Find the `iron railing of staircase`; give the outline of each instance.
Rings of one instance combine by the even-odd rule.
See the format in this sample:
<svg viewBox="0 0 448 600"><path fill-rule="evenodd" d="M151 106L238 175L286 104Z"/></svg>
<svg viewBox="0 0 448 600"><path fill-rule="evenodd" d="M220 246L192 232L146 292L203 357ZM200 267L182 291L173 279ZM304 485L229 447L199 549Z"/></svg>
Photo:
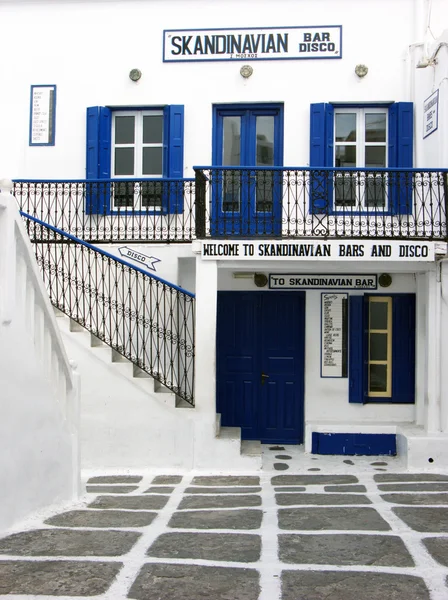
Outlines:
<svg viewBox="0 0 448 600"><path fill-rule="evenodd" d="M14 182L13 193L18 203L19 209L40 220L91 243L108 243L116 241L125 241L129 243L146 242L189 243L195 236L194 207L194 179L121 180L115 179L101 180L18 180ZM43 231L28 221L28 233L32 241L39 241L38 234Z"/></svg>
<svg viewBox="0 0 448 600"><path fill-rule="evenodd" d="M37 261L52 303L57 308L174 393L179 398L194 406L195 295L176 286L76 237L46 223L37 218L22 212L24 219L32 222L37 238L44 240L33 244Z"/></svg>

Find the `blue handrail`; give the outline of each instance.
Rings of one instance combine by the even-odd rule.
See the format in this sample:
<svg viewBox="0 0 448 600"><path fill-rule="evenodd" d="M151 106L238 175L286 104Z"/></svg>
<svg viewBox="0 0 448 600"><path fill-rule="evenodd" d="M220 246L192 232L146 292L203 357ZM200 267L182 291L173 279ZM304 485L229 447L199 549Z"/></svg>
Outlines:
<svg viewBox="0 0 448 600"><path fill-rule="evenodd" d="M420 168L374 168L364 167L360 168L332 167L312 167L308 166L304 167L274 166L265 167L255 166L212 166L192 166L195 171L245 171L276 171L280 172L285 171L289 171L330 172L365 172L369 173L378 172L382 173L393 172L407 172L420 173L424 172L437 173L448 173L448 169Z"/></svg>
<svg viewBox="0 0 448 600"><path fill-rule="evenodd" d="M70 234L45 222L22 211L19 213L24 217L29 219L69 239L105 256L145 275L175 290L183 293L191 298L195 298L195 294L184 289L155 275L149 273L141 268L134 265L104 250Z"/></svg>

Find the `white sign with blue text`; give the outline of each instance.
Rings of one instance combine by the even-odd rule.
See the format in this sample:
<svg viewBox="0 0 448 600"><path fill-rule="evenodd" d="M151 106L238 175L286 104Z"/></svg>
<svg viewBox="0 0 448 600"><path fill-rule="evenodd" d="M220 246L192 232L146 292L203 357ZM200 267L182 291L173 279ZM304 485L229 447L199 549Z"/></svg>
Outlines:
<svg viewBox="0 0 448 600"><path fill-rule="evenodd" d="M338 274L288 274L278 273L269 275L269 288L274 289L364 289L373 290L377 289L377 276L372 274L366 275L358 274L354 275Z"/></svg>
<svg viewBox="0 0 448 600"><path fill-rule="evenodd" d="M423 138L427 137L436 131L438 127L438 116L439 94L439 90L437 90L432 94L424 101L423 112Z"/></svg>
<svg viewBox="0 0 448 600"><path fill-rule="evenodd" d="M154 256L149 256L126 246L118 249L121 256L127 259L131 260L147 267L151 271L156 271L155 264L162 261Z"/></svg>
<svg viewBox="0 0 448 600"><path fill-rule="evenodd" d="M342 55L342 26L331 25L327 26L291 27L228 29L170 30L164 30L163 61L168 62L240 60L318 59L340 59Z"/></svg>

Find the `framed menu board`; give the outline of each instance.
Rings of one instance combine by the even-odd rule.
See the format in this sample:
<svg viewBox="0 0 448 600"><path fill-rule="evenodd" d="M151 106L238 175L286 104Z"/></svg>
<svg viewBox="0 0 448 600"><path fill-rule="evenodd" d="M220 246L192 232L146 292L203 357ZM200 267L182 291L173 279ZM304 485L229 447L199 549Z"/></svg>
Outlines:
<svg viewBox="0 0 448 600"><path fill-rule="evenodd" d="M56 85L31 85L30 112L30 119L29 146L53 146L55 143L55 125L56 103Z"/></svg>
<svg viewBox="0 0 448 600"><path fill-rule="evenodd" d="M348 346L347 342L348 332L348 293L321 293L321 377L334 377L338 378L347 377L347 354Z"/></svg>

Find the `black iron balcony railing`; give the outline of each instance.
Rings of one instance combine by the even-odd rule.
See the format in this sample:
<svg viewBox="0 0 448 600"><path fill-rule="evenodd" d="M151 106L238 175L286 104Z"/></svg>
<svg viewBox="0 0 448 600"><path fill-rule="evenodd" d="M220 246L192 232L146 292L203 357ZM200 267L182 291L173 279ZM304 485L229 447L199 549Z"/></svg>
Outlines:
<svg viewBox="0 0 448 600"><path fill-rule="evenodd" d="M21 210L86 241L96 243L121 241L183 243L198 238L222 237L319 238L380 238L438 240L447 240L448 170L388 169L323 169L278 167L266 168L196 167L195 179L173 180L15 181L14 194ZM43 232L28 221L29 238L38 241Z"/></svg>
<svg viewBox="0 0 448 600"><path fill-rule="evenodd" d="M197 238L218 237L338 238L381 238L443 240L447 239L448 170L349 169L269 168L217 168L197 167L196 172L195 208L196 234Z"/></svg>
<svg viewBox="0 0 448 600"><path fill-rule="evenodd" d="M33 223L35 236L41 240L33 244L37 260L52 304L108 345L176 394L178 398L194 406L195 295L146 272L77 238L22 212L24 219Z"/></svg>

